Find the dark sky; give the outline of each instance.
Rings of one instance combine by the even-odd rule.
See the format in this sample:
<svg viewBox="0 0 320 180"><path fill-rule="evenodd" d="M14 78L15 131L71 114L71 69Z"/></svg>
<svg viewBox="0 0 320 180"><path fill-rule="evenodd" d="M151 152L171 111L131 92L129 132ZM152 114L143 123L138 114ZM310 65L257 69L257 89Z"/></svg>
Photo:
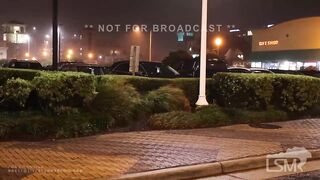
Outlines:
<svg viewBox="0 0 320 180"><path fill-rule="evenodd" d="M83 27L84 24L127 24L125 23L134 24L195 24L200 23L201 0L60 0L60 23L63 24L65 31L71 33L76 32ZM276 23L300 17L315 16L320 16L320 0L209 0L209 23L214 24L234 24L240 27L257 27L272 23ZM51 0L1 0L0 13L0 23L12 20L18 20L30 25L34 25L38 27L40 33L50 32ZM174 36L166 35L167 39L162 37L158 39L158 44L155 45L164 53L170 50L174 50L174 46L170 47L168 43Z"/></svg>

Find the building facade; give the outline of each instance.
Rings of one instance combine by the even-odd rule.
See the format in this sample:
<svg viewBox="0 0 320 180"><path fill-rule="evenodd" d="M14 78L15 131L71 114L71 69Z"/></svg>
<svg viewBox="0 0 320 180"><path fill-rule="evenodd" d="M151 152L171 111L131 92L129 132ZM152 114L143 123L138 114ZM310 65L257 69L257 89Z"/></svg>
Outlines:
<svg viewBox="0 0 320 180"><path fill-rule="evenodd" d="M29 45L30 41L29 37L30 38L26 32L26 25L22 23L14 21L12 21L2 25L2 40L5 45L2 49L6 48L7 49L7 53L6 54L8 59L24 59L28 54L30 50L30 46Z"/></svg>
<svg viewBox="0 0 320 180"><path fill-rule="evenodd" d="M320 71L320 17L309 17L311 18L306 18L289 21L265 29L255 30L253 31L252 44L252 53L250 57L251 66L254 67L270 69L291 70L300 70L311 67L316 68Z"/></svg>

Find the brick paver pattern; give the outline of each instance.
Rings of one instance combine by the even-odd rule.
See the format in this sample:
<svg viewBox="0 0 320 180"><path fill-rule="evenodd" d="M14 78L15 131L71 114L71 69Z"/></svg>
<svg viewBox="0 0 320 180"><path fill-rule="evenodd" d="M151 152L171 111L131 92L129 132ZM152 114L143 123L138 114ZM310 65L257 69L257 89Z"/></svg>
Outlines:
<svg viewBox="0 0 320 180"><path fill-rule="evenodd" d="M81 179L116 178L124 174L155 170L167 168L213 162L282 152L293 147L304 147L310 149L320 148L320 120L315 119L275 123L274 124L282 126L282 129L263 129L253 128L247 125L237 125L219 128L186 130L141 132L118 133L73 139L52 141L36 142L0 142L0 179Z"/></svg>

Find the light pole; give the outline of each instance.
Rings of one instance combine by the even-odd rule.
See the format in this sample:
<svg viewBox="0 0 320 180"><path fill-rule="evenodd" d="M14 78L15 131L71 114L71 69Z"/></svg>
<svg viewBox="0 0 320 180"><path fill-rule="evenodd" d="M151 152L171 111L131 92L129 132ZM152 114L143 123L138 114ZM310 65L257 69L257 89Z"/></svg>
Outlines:
<svg viewBox="0 0 320 180"><path fill-rule="evenodd" d="M202 0L202 13L201 36L201 44L200 63L200 81L199 94L199 98L196 104L196 105L201 106L205 106L209 105L206 98L206 73L207 53L207 22L208 0Z"/></svg>
<svg viewBox="0 0 320 180"><path fill-rule="evenodd" d="M149 62L152 62L152 39L153 35L151 30L149 36Z"/></svg>
<svg viewBox="0 0 320 180"><path fill-rule="evenodd" d="M27 51L29 55L30 53L30 43L31 39L30 35L27 35L27 39L28 47L28 51Z"/></svg>
<svg viewBox="0 0 320 180"><path fill-rule="evenodd" d="M152 62L152 47L153 37L153 33L151 30L149 33L149 58L148 56L149 62ZM140 29L141 28L137 26L136 28L135 26L134 32L139 33L141 33Z"/></svg>

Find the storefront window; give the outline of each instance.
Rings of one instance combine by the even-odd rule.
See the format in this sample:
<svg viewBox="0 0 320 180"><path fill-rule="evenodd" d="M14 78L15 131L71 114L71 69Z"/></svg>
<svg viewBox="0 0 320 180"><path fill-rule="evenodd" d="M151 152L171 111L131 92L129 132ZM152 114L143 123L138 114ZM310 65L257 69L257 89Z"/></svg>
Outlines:
<svg viewBox="0 0 320 180"><path fill-rule="evenodd" d="M252 62L251 65L252 68L261 68L262 67L262 63L260 62Z"/></svg>

